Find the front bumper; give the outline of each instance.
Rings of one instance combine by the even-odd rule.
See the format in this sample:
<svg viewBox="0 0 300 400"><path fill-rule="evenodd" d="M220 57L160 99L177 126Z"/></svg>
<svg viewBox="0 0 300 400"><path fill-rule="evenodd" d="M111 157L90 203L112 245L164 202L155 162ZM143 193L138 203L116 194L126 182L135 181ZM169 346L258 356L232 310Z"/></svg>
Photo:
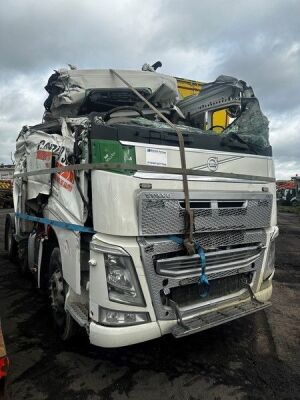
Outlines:
<svg viewBox="0 0 300 400"><path fill-rule="evenodd" d="M104 326L91 322L90 327L90 340L91 344L102 347L109 348L121 347L139 343L157 338L162 335L161 331L157 322L151 322L134 326L120 327L110 327Z"/></svg>
<svg viewBox="0 0 300 400"><path fill-rule="evenodd" d="M122 327L113 327L103 326L91 321L90 326L90 342L94 345L106 348L113 348L126 346L139 343L157 338L165 334L172 333L174 334L178 325L177 320L172 320L164 321L160 320L156 322L151 322L134 326ZM268 287L256 293L255 296L258 301L266 304L272 295L272 286L271 281ZM201 314L201 316L205 315L206 317L222 309L223 305L218 306ZM245 304L248 302L242 301L233 301L229 306L236 306ZM201 330L207 329L211 326L207 326L207 328L198 330L190 333L195 333ZM224 323L229 322L230 319L224 319ZM258 311L265 307L262 307L255 310ZM244 316L241 313L240 316ZM185 334L181 336L186 336Z"/></svg>

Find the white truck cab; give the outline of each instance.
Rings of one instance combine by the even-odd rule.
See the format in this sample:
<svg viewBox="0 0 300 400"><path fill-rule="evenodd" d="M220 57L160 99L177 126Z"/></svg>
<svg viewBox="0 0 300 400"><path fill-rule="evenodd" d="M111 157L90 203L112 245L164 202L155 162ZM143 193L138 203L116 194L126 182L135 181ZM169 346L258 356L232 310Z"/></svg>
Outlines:
<svg viewBox="0 0 300 400"><path fill-rule="evenodd" d="M87 330L91 343L104 347L120 347L156 338L170 333L179 338L198 332L260 310L270 305L274 267L275 238L278 234L276 215L276 192L272 151L268 141L268 123L261 111L251 88L242 81L224 76L207 85L199 95L180 100L175 78L149 71L119 71L126 84L109 70L91 71L63 70L50 78L46 88L50 94L46 102L45 122L37 126L23 128L17 140L16 163L14 182L14 214L6 217L6 246L11 256L17 251L23 269L28 269L35 275L38 286L44 288L50 295L53 316L61 337L67 340L78 324ZM228 110L233 122L221 133L205 130L205 113L223 108ZM183 190L183 168L177 130L183 135L188 191ZM131 90L132 85L158 112L154 111ZM189 230L192 235L192 251L185 246ZM187 225L187 203L193 224ZM172 123L168 124L159 117L161 113Z"/></svg>

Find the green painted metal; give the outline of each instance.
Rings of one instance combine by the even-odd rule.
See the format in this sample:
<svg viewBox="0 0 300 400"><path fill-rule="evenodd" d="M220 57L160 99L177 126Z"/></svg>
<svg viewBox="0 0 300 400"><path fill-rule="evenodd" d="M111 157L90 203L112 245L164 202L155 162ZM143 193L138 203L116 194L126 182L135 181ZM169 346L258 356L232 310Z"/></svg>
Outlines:
<svg viewBox="0 0 300 400"><path fill-rule="evenodd" d="M110 140L92 139L91 142L91 159L92 163L108 163L106 164L115 163L119 163L132 165L136 165L135 147L123 145L117 141ZM118 169L119 170L112 169L112 171L131 175L134 171Z"/></svg>

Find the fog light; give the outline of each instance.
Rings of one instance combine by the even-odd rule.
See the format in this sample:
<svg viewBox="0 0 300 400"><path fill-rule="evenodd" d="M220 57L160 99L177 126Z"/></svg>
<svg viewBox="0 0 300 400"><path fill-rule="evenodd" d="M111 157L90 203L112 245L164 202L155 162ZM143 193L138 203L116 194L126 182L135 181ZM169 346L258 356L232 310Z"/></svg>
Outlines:
<svg viewBox="0 0 300 400"><path fill-rule="evenodd" d="M111 326L125 326L136 325L145 323L149 322L149 317L148 313L136 312L128 312L113 310L105 309L99 306L99 321L102 325Z"/></svg>
<svg viewBox="0 0 300 400"><path fill-rule="evenodd" d="M113 311L109 311L109 309L106 314L106 318L109 323L117 323L119 319L119 316L118 312Z"/></svg>

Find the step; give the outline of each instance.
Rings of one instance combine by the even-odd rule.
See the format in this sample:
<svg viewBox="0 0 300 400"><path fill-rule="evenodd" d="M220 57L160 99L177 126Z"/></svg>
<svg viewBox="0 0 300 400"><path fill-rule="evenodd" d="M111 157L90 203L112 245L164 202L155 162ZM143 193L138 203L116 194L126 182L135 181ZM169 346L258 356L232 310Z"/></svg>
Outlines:
<svg viewBox="0 0 300 400"><path fill-rule="evenodd" d="M66 309L71 315L78 324L83 327L87 327L88 325L88 318L89 314L88 310L88 306L78 302L72 302L68 303L67 301L65 308L66 306Z"/></svg>
<svg viewBox="0 0 300 400"><path fill-rule="evenodd" d="M184 326L179 323L172 331L173 336L177 338L183 337L195 333L223 324L238 318L242 317L269 307L272 304L269 302L261 303L255 300L250 301L242 303L238 305L231 306L223 309L202 315L200 315L188 321L184 320Z"/></svg>

